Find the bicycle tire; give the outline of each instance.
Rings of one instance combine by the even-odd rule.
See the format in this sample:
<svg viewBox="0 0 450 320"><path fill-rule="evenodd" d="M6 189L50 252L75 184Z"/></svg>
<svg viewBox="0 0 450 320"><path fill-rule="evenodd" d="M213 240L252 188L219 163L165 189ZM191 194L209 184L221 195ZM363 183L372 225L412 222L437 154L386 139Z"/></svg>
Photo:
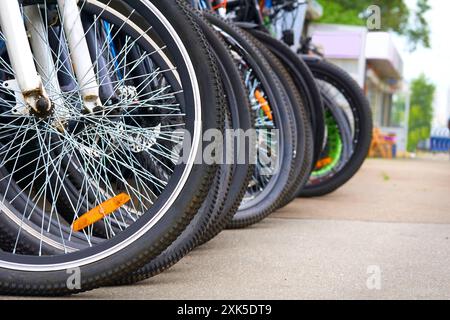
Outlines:
<svg viewBox="0 0 450 320"><path fill-rule="evenodd" d="M313 197L322 196L334 192L348 182L359 170L363 164L368 154L372 138L372 130L373 126L372 119L372 115L369 103L362 90L353 78L346 72L340 68L325 60L304 57L305 61L317 80L323 81L333 86L345 97L351 108L355 119L355 124L359 127L353 139L354 146L352 156L343 168L330 178L316 185L307 185L298 195L302 197Z"/></svg>

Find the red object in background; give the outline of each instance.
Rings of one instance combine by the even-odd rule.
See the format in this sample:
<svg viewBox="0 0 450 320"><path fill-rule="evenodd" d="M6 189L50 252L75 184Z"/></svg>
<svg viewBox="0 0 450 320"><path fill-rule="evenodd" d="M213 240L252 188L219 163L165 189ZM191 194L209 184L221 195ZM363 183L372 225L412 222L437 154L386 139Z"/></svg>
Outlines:
<svg viewBox="0 0 450 320"><path fill-rule="evenodd" d="M220 1L222 2L218 4L214 6L213 5L213 10L217 10L221 8L226 8L227 6L227 0L222 0L224 1Z"/></svg>

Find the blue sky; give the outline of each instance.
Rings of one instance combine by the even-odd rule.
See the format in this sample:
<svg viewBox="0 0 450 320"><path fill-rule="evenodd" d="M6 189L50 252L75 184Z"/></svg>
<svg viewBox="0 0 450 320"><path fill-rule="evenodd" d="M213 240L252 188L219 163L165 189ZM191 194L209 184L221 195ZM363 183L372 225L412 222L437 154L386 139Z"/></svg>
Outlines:
<svg viewBox="0 0 450 320"><path fill-rule="evenodd" d="M428 13L427 17L431 30L432 49L419 48L414 52L410 53L407 49L407 42L403 39L396 36L395 40L404 60L404 72L405 80L409 81L423 73L433 82L437 85L437 89L435 103L435 115L434 126L446 126L448 118L450 115L450 1L446 0L428 0L433 9ZM413 10L415 7L416 0L406 0L406 2Z"/></svg>

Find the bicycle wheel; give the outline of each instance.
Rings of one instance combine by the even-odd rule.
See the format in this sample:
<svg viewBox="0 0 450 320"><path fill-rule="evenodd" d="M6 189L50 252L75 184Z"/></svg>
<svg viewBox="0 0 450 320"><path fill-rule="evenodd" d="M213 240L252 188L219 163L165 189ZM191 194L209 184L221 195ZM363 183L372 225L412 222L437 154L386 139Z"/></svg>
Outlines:
<svg viewBox="0 0 450 320"><path fill-rule="evenodd" d="M298 195L305 197L323 196L330 193L338 189L350 180L358 171L364 162L369 151L372 135L372 116L370 106L362 90L349 74L338 67L324 60L310 57L304 57L305 61L315 77L319 87L333 102L335 106L339 107L347 119L351 133L351 141L352 145L347 147L352 149L351 157L346 162L339 170L335 168L324 175L317 176L313 174L308 184Z"/></svg>
<svg viewBox="0 0 450 320"><path fill-rule="evenodd" d="M253 176L241 205L229 226L231 228L241 228L246 227L262 220L275 210L282 202L289 186L291 173L294 171L295 153L297 147L295 138L296 130L294 119L290 113L290 101L288 95L276 75L249 36L231 23L213 14L206 14L207 19L218 31L228 45L240 67L241 72L244 76L246 86L249 92L250 98L255 116L255 123L257 142L255 146L257 150L257 159Z"/></svg>
<svg viewBox="0 0 450 320"><path fill-rule="evenodd" d="M223 147L223 162L220 166L207 197L201 208L189 225L177 239L163 252L157 257L137 271L116 282L116 284L130 284L147 279L160 273L174 265L197 246L209 240L215 236L227 226L237 209L236 203L240 204L250 177L253 168L249 163L239 164L236 160L238 152L249 154L249 145L239 145L239 138L234 148L234 141L228 141L229 136L224 134L225 139ZM247 94L238 69L225 44L203 18L200 12L194 18L202 30L216 58L224 88L225 98L227 103L226 112L225 129L245 132L253 127L252 118Z"/></svg>
<svg viewBox="0 0 450 320"><path fill-rule="evenodd" d="M249 31L260 41L280 60L291 76L300 95L310 120L314 141L314 150L313 163L317 162L323 149L325 124L325 114L323 102L321 96L320 91L312 73L304 61L285 44L277 39L273 38L270 34L250 27Z"/></svg>
<svg viewBox="0 0 450 320"><path fill-rule="evenodd" d="M255 42L279 78L289 97L291 108L289 112L294 119L294 123L296 127L296 134L295 138L296 142L294 169L291 175L290 181L284 196L279 205L280 208L288 204L295 199L299 189L300 191L308 181L314 161L313 159L315 150L312 126L305 103L306 99L302 96L301 91L295 83L294 78L282 62L276 55L276 53L272 53L272 46L266 46L266 42L272 42L266 40L260 41L255 38ZM247 30L252 34L260 33L256 30L251 29Z"/></svg>
<svg viewBox="0 0 450 320"><path fill-rule="evenodd" d="M0 154L2 158L0 170L0 292L8 294L47 295L71 294L95 288L137 269L169 246L184 229L200 207L210 187L217 166L196 163L195 159L203 154L202 134L209 129L223 128L220 82L213 59L186 6L180 1L87 1L80 2L80 11L91 56L100 85L100 92L103 108L86 114L81 107L80 88L73 71L61 16L61 7L41 1L23 1L24 19L32 28L41 22L46 29L38 38L44 41L55 62L60 90L49 86L51 75L41 74L51 98L63 98L64 104L43 118L27 113L14 88L14 76L7 52L2 52L0 67L2 78L0 106ZM69 112L63 129L54 127L61 109ZM27 15L28 9L37 4L35 11L40 18L39 23ZM65 212L61 212L64 202L68 204ZM79 276L70 284L72 274ZM189 45L194 38L197 46Z"/></svg>
<svg viewBox="0 0 450 320"><path fill-rule="evenodd" d="M345 114L339 106L335 105L335 101L329 97L328 97L326 93L322 93L325 106L326 114L325 146L321 154L319 161L316 162L315 167L310 178L311 180L318 179L322 179L339 171L343 168L350 158L353 152L351 126Z"/></svg>

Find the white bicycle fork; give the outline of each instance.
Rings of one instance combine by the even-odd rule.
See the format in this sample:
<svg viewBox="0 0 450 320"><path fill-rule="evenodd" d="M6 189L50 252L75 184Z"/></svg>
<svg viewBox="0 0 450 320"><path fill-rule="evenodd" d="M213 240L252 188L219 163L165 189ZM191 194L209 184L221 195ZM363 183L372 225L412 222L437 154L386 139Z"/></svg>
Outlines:
<svg viewBox="0 0 450 320"><path fill-rule="evenodd" d="M54 104L61 105L62 101L51 101L53 97L59 96L59 87L55 67L48 48L44 48L45 44L42 40L47 38L46 34L36 34L44 31L42 19L35 5L25 9L29 20L27 24L31 35L36 37L31 41L32 47L28 39L27 32L18 1L12 0L1 0L0 5L0 25L5 41L12 68L15 74L17 84L27 107L38 113L47 113ZM75 74L86 111L93 112L102 106L99 97L99 86L97 82L95 71L90 55L89 50L81 20L79 9L77 5L77 0L58 0L58 4L61 14L61 18L66 36ZM51 88L52 93L50 98L40 76L53 78L45 80ZM38 71L35 64L34 58L39 66Z"/></svg>

